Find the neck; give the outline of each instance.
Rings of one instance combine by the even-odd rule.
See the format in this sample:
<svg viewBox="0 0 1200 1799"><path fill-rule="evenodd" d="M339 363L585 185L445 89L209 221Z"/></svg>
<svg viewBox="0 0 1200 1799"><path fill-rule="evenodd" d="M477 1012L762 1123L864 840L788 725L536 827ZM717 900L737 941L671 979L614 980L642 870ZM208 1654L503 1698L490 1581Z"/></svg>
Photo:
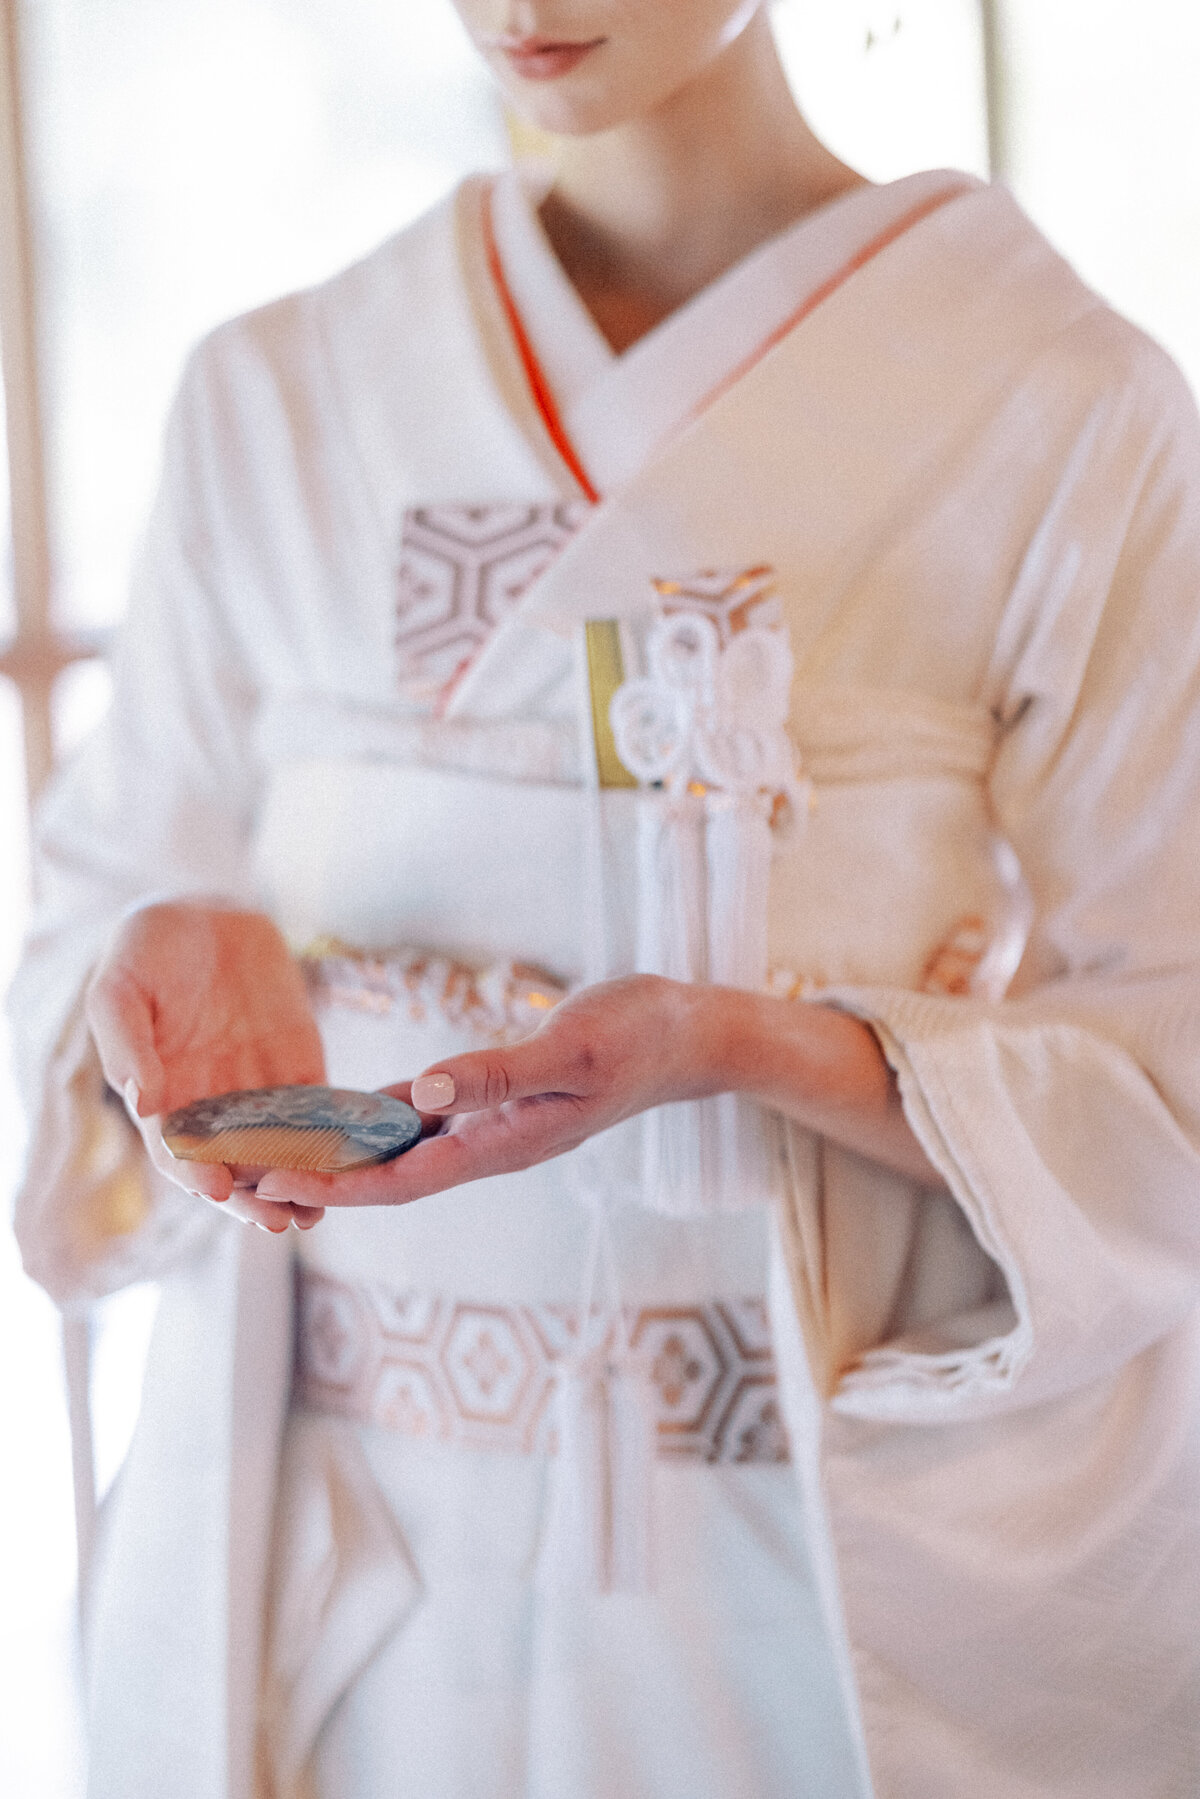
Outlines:
<svg viewBox="0 0 1200 1799"><path fill-rule="evenodd" d="M541 212L544 227L566 272L614 348L624 348L768 238L863 180L820 144L795 106L762 9L713 64L652 114L595 136L560 140L556 179Z"/></svg>

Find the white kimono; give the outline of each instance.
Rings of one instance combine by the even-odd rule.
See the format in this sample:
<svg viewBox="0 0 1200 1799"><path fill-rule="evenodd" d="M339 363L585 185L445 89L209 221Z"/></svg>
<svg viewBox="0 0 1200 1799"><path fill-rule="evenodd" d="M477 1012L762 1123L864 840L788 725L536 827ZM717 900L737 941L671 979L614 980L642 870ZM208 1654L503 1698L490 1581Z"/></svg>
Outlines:
<svg viewBox="0 0 1200 1799"><path fill-rule="evenodd" d="M64 1301L154 1270L168 1275L139 1432L118 1491L92 1605L93 1793L247 1799L262 1709L262 1790L377 1793L401 1779L424 1795L761 1794L1176 1799L1200 1780L1197 1289L1200 1285L1197 591L1200 586L1200 432L1170 362L1084 290L1002 192L939 176L850 196L761 251L620 360L606 353L508 183L494 217L506 276L601 502L456 670L438 709L396 680L396 570L401 514L439 504L579 501L536 407L484 254L478 183L342 277L215 333L188 370L122 657L114 721L54 790L42 823L47 895L14 1002L38 1132L19 1219L29 1267ZM294 1412L285 1433L266 1657L259 1630L288 1380L288 1246L132 1188L124 1123L101 1105L78 1014L80 985L121 908L150 893L221 892L270 906L292 937L431 945L477 965L511 957L578 979L587 963L577 625L611 617L642 642L654 577L771 565L795 670L788 727L799 761L791 824L777 833L762 924L769 968L872 1021L898 1074L907 1116L946 1186L930 1190L786 1128L768 1205L682 1222L623 1205L612 1222L626 1299L652 1307L755 1295L768 1273L796 1484L784 1468L656 1468L659 1561L649 1595L558 1592L544 1569L546 1458L496 1455ZM386 1213L333 1213L303 1246L317 1273L485 1304L570 1305L578 1295L595 1155ZM333 1079L382 1083L459 1047L461 1026L323 1014ZM610 902L620 924L627 857L609 850ZM965 942L976 979L938 982Z"/></svg>

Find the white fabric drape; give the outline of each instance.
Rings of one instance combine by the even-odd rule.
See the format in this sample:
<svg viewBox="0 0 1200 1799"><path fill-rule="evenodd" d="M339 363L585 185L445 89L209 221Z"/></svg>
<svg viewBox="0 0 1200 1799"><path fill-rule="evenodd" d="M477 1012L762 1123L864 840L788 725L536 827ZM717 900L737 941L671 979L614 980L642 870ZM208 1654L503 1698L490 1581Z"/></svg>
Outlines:
<svg viewBox="0 0 1200 1799"><path fill-rule="evenodd" d="M714 1745L759 1744L771 1764L710 1756L713 1792L780 1790L821 1727L838 1782L891 1799L970 1792L984 1799L1171 1799L1195 1785L1198 1581L1197 906L1200 434L1191 402L1168 362L1085 291L1001 191L969 188L862 267L698 421L675 433L628 401L642 466L598 508L485 645L439 723L460 759L436 776L447 829L473 844L476 896L428 846L404 863L439 734L421 724L419 757L391 756L415 725L392 689L394 566L404 508L435 502L572 496L533 408L482 261L475 187L337 281L225 328L192 363L172 428L166 481L118 670L119 712L50 798L42 833L47 898L15 997L34 1106L92 958L119 909L149 890L256 893L288 919L297 841L321 867L300 896L331 930L404 928L407 907L440 905L482 953L569 954L572 851L535 848L568 831L581 794L548 773L509 785L522 753L552 757L574 728L574 636L583 617L615 617L642 633L653 574L773 564L796 669L789 727L813 785L805 829L777 839L766 922L770 964L871 1020L896 1066L908 1114L946 1185L928 1190L790 1131L772 1293L801 1497L672 1482L687 1557L664 1643L738 1611L711 1546L754 1547L753 1615L722 1680L679 1676L658 1653L654 1631L608 1626L601 1728L563 1762L520 1759L575 1710L580 1684L550 1679L540 1736L489 1727L504 1791L590 1792L621 1745L623 1791L665 1792L661 1747L702 1710ZM281 1395L279 1245L189 1247L183 1239L155 1367L192 1366L188 1454L211 1475L198 1502L164 1403L149 1405L116 1511L97 1604L97 1795L246 1799L254 1712L246 1635L215 1594L256 1615ZM446 1720L422 1683L446 1644L465 1644L461 1585L432 1598L449 1541L432 1528L447 1490L476 1501L484 1474L417 1472L398 1437L358 1445L402 1530L371 1537L391 1571L392 1633L373 1615L362 1663L317 1747L335 1771L367 1743L366 1792L400 1752L408 1703L434 1767ZM488 1291L573 1299L584 1227L551 1169L386 1218L339 1219L310 1245L348 1275L381 1266L441 1287L447 1256ZM40 1130L19 1220L30 1263L62 1297L125 1279L149 1235L65 1176L98 1113L86 1081ZM625 1247L648 1300L762 1281L763 1220L728 1216L681 1226L636 1215ZM1033 911L1010 998L923 992L926 969L963 921L998 912L997 836L1016 848ZM503 874L505 816L547 878L497 945L486 870ZM186 1644L193 1708L177 1732L179 1663L146 1654L169 1580L180 1616L206 1620ZM576 1636L548 1609L558 1671L596 1649L590 1612ZM257 1457L232 1459L238 1420L263 1369ZM497 1685L527 1699L512 1610ZM788 1622L767 1622L764 1597L779 1566L790 1568ZM481 741L506 742L505 779L491 783L471 759ZM633 380L637 362L594 360L594 393ZM359 1068L408 1048L363 1026ZM671 341L671 324L645 342L646 392ZM407 1685L389 1738L384 1697L393 1674ZM570 417L600 467L583 396ZM524 1519L537 1513L536 1479L523 1462ZM754 1674L770 1664L769 1697L753 1711ZM494 1615L517 1602L501 1568Z"/></svg>

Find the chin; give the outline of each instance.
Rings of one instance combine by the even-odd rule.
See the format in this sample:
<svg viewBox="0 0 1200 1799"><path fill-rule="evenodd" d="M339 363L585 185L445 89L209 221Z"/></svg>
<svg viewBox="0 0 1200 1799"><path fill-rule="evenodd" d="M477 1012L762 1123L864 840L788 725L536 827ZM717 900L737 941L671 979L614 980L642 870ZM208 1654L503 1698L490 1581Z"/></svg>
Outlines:
<svg viewBox="0 0 1200 1799"><path fill-rule="evenodd" d="M526 124L549 135L576 138L600 135L649 116L675 91L669 86L661 93L640 83L636 89L628 81L601 82L593 78L586 85L581 81L572 87L567 81L532 91L526 83L503 82L505 101Z"/></svg>
<svg viewBox="0 0 1200 1799"><path fill-rule="evenodd" d="M599 107L590 108L517 105L514 99L512 109L523 122L538 132L554 137L573 138L586 138L617 128L626 121L626 116L617 111Z"/></svg>
<svg viewBox="0 0 1200 1799"><path fill-rule="evenodd" d="M522 121L539 132L566 137L586 137L619 127L645 110L640 98L612 92L614 83L568 78L554 83L530 83L497 71L505 102Z"/></svg>

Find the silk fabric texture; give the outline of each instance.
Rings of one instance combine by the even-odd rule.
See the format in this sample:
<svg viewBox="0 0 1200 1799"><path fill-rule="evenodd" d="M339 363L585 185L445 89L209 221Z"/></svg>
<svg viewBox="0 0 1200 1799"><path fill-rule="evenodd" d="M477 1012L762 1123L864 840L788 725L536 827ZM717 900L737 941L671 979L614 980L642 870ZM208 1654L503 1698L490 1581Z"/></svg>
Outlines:
<svg viewBox="0 0 1200 1799"><path fill-rule="evenodd" d="M797 666L790 728L813 783L812 815L778 850L769 906L771 956L874 1024L898 1073L908 1116L946 1186L928 1191L791 1130L770 1270L805 1540L822 1615L794 1684L830 1665L844 1694L847 1792L1166 1798L1194 1785L1197 1759L1196 1352L1196 590L1200 575L1200 464L1194 408L1168 360L1085 291L1001 191L965 189L860 270L700 419L676 434L651 428L598 509L468 670L443 721L403 714L389 682L396 530L403 507L448 498L572 497L528 394L482 261L476 186L337 281L218 332L190 367L170 436L166 478L117 672L125 708L51 795L42 829L48 896L14 1003L34 1109L45 1107L19 1217L30 1265L62 1299L168 1270L142 1422L111 1520L93 1606L94 1791L212 1793L252 1791L257 1629L286 1375L286 1266L279 1243L210 1225L170 1194L143 1211L87 1063L75 1004L84 975L120 907L151 891L275 895L291 929L384 927L342 860L313 852L313 820L335 849L369 822L372 858L392 867L444 801L487 843L474 766L528 785L571 833L575 629L582 615L638 619L650 574L773 563ZM1014 845L1034 909L1024 960L1005 1000L919 993L921 969L954 920L988 902L994 829ZM577 338L578 401L547 344L547 368L604 488L603 427L587 436L588 383L632 381L639 351L612 367ZM813 286L871 236L870 191L808 222ZM368 1583L382 1635L412 1602L421 1571L393 1552ZM646 369L708 309L719 317L717 288L639 348ZM436 850L421 849L412 887L455 902ZM712 1253L727 1273L756 1254L739 1219ZM309 806L305 846L287 853L288 796ZM490 952L459 902L460 948ZM568 952L537 931L505 953ZM530 1219L546 1204L542 1173L529 1179ZM353 1502L367 1519L378 1483Z"/></svg>

